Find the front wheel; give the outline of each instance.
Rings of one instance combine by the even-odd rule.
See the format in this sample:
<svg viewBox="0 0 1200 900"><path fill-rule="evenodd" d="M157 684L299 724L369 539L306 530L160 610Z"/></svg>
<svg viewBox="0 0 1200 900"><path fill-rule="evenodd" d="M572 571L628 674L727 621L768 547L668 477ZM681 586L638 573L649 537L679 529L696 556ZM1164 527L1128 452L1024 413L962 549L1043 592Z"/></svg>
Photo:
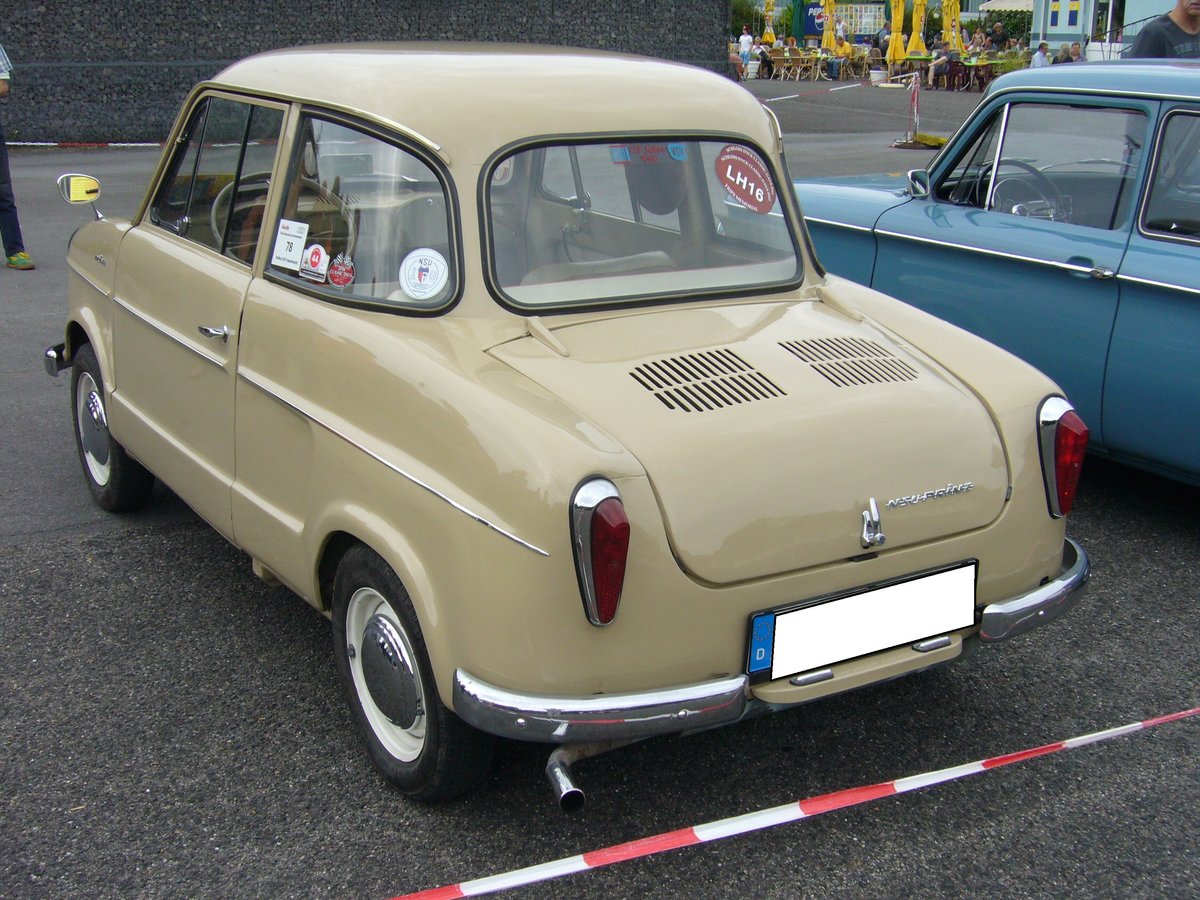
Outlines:
<svg viewBox="0 0 1200 900"><path fill-rule="evenodd" d="M128 454L109 432L104 399L104 387L97 360L90 344L83 344L73 353L71 386L74 433L78 454L89 489L98 505L111 512L131 511L144 505L150 499L155 477Z"/></svg>
<svg viewBox="0 0 1200 900"><path fill-rule="evenodd" d="M339 564L334 582L333 625L335 657L352 714L373 762L385 777L401 791L424 801L441 801L465 794L478 786L488 772L495 738L469 727L440 702L417 617L406 590L390 567L370 549L360 545L350 550Z"/></svg>

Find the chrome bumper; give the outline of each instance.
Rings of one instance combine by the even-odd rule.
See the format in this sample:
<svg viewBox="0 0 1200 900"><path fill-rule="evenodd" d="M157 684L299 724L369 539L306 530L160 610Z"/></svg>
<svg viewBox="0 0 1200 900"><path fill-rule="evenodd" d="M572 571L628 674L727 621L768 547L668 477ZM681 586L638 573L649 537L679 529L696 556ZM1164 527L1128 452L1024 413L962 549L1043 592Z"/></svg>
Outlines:
<svg viewBox="0 0 1200 900"><path fill-rule="evenodd" d="M635 693L581 697L555 697L521 694L490 685L459 669L456 673L453 694L454 711L462 720L483 731L511 739L555 743L574 743L609 740L633 740L729 724L744 716L748 693L748 677L741 675L697 684Z"/></svg>
<svg viewBox="0 0 1200 900"><path fill-rule="evenodd" d="M47 374L56 377L58 373L70 365L65 358L65 344L59 344L47 348L43 354L43 363Z"/></svg>
<svg viewBox="0 0 1200 900"><path fill-rule="evenodd" d="M1064 542L1062 567L1057 577L1027 594L984 607L980 639L987 642L1000 641L1023 633L1056 619L1073 607L1083 595L1090 571L1088 556L1077 543L1068 538Z"/></svg>
<svg viewBox="0 0 1200 900"><path fill-rule="evenodd" d="M489 684L460 669L456 671L453 692L454 711L462 720L483 731L510 739L563 744L602 741L627 741L730 724L748 715L767 710L750 703L748 676L740 675L702 683L634 693L580 697L559 697L519 693ZM1089 576L1088 556L1073 540L1065 540L1062 569L1056 578L1024 595L983 608L980 639L991 642L1014 637L1061 616L1079 600Z"/></svg>

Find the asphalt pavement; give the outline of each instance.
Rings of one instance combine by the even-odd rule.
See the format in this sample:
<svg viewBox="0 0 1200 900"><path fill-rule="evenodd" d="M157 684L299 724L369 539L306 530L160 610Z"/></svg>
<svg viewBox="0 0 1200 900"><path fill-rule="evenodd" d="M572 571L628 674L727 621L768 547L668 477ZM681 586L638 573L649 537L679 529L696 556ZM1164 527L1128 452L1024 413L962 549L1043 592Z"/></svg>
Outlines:
<svg viewBox="0 0 1200 900"><path fill-rule="evenodd" d="M131 213L158 157L155 150L14 150L14 182L35 272L0 271L0 580L0 783L0 897L383 897L484 876L828 792L927 772L1200 705L1198 489L1089 458L1069 531L1093 557L1091 593L1068 618L955 665L714 732L645 742L581 763L575 771L589 798L584 813L568 818L556 809L542 774L545 748L506 743L482 792L436 808L412 803L388 788L363 754L338 687L327 621L288 592L256 581L245 558L161 487L147 510L127 517L104 514L90 503L71 441L67 380L44 375L39 351L60 339L66 308L65 242L90 213L61 202L52 182L61 171L84 171L101 177L107 214ZM519 892L522 897L1055 897L1070 896L1193 897L1200 894L1200 720L1192 719L794 824L550 882ZM912 169L932 153L890 148L905 131L906 94L865 86L753 83L783 123L790 166L796 176ZM923 94L923 130L949 135L978 101L978 96Z"/></svg>

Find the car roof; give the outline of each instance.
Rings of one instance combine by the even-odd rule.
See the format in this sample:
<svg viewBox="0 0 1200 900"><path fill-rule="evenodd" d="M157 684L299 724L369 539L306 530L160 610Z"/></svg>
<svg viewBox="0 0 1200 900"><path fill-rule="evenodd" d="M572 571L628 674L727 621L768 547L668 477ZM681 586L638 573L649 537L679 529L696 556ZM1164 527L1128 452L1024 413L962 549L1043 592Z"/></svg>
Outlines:
<svg viewBox="0 0 1200 900"><path fill-rule="evenodd" d="M1047 88L1094 92L1132 94L1149 97L1200 99L1200 61L1156 59L1124 59L1080 64L1063 64L1020 70L1006 75L992 83L990 93L1014 89Z"/></svg>
<svg viewBox="0 0 1200 900"><path fill-rule="evenodd" d="M312 103L378 119L414 132L441 148L455 163L478 162L501 146L536 135L623 132L720 132L744 134L768 148L774 134L759 102L740 85L713 72L687 65L621 54L539 46L429 42L326 45L277 50L253 56L229 66L205 85Z"/></svg>

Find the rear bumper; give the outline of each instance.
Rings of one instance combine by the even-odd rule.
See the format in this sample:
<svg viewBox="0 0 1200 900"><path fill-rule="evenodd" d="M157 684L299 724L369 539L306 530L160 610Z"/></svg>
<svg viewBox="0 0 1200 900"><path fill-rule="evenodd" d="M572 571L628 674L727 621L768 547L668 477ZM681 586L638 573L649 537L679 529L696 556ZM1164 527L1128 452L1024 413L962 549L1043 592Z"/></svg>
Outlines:
<svg viewBox="0 0 1200 900"><path fill-rule="evenodd" d="M632 740L733 723L744 715L748 694L748 678L743 675L694 684L636 693L579 697L556 697L520 694L482 682L460 669L456 672L453 699L455 713L477 729L511 739L556 743L575 743L608 740Z"/></svg>
<svg viewBox="0 0 1200 900"><path fill-rule="evenodd" d="M1090 573L1088 556L1077 543L1068 538L1064 542L1062 567L1057 577L1027 594L987 606L983 611L980 638L986 642L1000 641L1026 632L1060 617L1081 599Z"/></svg>
<svg viewBox="0 0 1200 900"><path fill-rule="evenodd" d="M453 688L453 703L456 714L469 724L486 732L510 739L554 743L633 740L730 724L763 708L761 703L750 701L749 680L745 675L636 693L574 697L523 694L485 683L459 668ZM1087 554L1073 541L1067 538L1063 550L1063 564L1057 577L1026 594L983 608L981 640L995 642L1020 634L1060 617L1080 599L1089 574Z"/></svg>

